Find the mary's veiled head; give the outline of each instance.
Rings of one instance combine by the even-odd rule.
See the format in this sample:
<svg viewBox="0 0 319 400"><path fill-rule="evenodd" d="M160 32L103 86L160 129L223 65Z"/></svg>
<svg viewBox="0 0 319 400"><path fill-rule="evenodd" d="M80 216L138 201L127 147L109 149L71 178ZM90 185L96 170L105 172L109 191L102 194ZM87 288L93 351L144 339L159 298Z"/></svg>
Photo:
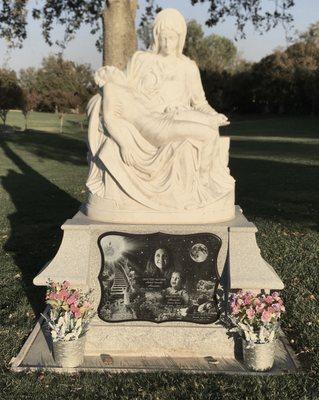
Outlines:
<svg viewBox="0 0 319 400"><path fill-rule="evenodd" d="M186 22L183 16L175 9L169 9L165 9L158 13L155 19L153 31L153 38L154 42L151 50L157 54L161 52L161 35L162 37L162 41L165 40L166 44L165 52L170 52L170 46L174 44L174 34L178 36L175 45L176 55L181 55L183 51L184 46L187 32L187 27ZM163 41L162 44L163 47Z"/></svg>

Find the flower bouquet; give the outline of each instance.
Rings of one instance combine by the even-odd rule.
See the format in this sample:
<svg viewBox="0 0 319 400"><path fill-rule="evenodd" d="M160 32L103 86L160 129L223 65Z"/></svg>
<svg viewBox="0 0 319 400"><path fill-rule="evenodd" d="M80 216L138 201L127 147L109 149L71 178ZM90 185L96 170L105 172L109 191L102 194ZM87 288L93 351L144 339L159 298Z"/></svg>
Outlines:
<svg viewBox="0 0 319 400"><path fill-rule="evenodd" d="M283 302L277 291L267 295L261 293L256 295L251 292L246 292L240 291L232 295L230 306L231 308L231 320L235 327L235 329L243 339L243 350L244 360L248 368L258 371L263 371L268 370L273 366L274 358L274 352L276 335L279 329L279 322L282 314L285 310Z"/></svg>
<svg viewBox="0 0 319 400"><path fill-rule="evenodd" d="M94 314L92 304L90 301L91 292L83 293L81 290L72 288L67 280L62 283L56 283L50 280L47 285L47 289L46 302L49 307L49 311L47 315L43 315L49 327L53 343L53 352L56 363L64 367L74 367L79 365L83 362L85 334L89 327L89 323Z"/></svg>

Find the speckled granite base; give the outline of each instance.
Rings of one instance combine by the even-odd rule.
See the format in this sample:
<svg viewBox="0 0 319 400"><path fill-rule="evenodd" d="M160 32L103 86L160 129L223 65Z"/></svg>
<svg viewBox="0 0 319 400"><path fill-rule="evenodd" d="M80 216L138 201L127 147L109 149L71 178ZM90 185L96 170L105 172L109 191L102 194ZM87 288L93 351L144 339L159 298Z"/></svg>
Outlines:
<svg viewBox="0 0 319 400"><path fill-rule="evenodd" d="M86 345L86 354L91 355L97 355L104 352L121 356L132 356L155 357L177 356L181 357L214 355L221 357L234 357L234 340L227 335L227 330L220 325L216 324L201 325L192 323L172 322L163 323L159 325L154 323L132 321L123 323L112 323L94 324L88 334Z"/></svg>
<svg viewBox="0 0 319 400"><path fill-rule="evenodd" d="M94 289L95 305L97 309L100 300L101 290L98 278L101 266L101 256L97 243L99 236L106 232L120 232L142 234L161 232L171 234L212 233L221 238L222 244L217 261L218 274L222 277L222 286L225 292L237 289L250 289L256 291L274 289L279 290L283 288L283 283L270 265L261 257L255 236L257 229L254 224L246 220L241 210L237 205L236 210L236 217L231 221L215 224L181 225L145 225L100 223L89 219L80 212L62 226L64 233L63 240L58 252L51 262L35 277L34 284L40 286L46 284L48 278L57 281L69 280L72 285ZM215 323L204 325L186 322L167 322L159 324L139 321L108 323L101 320L96 315L88 335L86 349L87 354L113 353L121 355L125 354L147 356L165 356L173 354L205 356L210 350L213 354L228 357L234 357L234 343L228 336L225 328Z"/></svg>

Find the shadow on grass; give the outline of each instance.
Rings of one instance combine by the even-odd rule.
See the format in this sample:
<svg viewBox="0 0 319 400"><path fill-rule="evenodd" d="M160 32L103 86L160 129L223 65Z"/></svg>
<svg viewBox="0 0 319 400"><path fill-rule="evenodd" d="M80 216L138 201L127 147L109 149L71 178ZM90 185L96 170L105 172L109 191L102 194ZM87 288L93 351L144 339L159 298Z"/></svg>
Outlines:
<svg viewBox="0 0 319 400"><path fill-rule="evenodd" d="M245 214L252 220L256 218L262 218L266 220L281 221L295 223L299 223L312 229L318 230L319 215L318 205L319 197L319 168L315 166L292 163L273 161L256 159L232 158L230 164L230 169L236 181L236 203L242 207Z"/></svg>
<svg viewBox="0 0 319 400"><path fill-rule="evenodd" d="M6 176L2 178L3 187L8 192L15 207L16 211L8 216L11 227L11 234L5 245L5 250L12 253L16 264L20 269L25 293L36 315L44 310L44 288L38 288L33 285L33 278L55 254L61 240L62 233L60 229L61 224L78 210L80 203L68 194L46 179L27 164L11 149L5 141L1 141L0 144L6 156L20 169L21 173L10 169Z"/></svg>
<svg viewBox="0 0 319 400"><path fill-rule="evenodd" d="M26 131L5 133L2 138L8 143L23 147L24 149L38 157L40 160L45 159L53 160L76 165L86 165L86 145L81 136L74 138L60 134L34 130L30 129Z"/></svg>
<svg viewBox="0 0 319 400"><path fill-rule="evenodd" d="M318 165L319 144L314 144L287 142L270 142L260 140L256 137L254 141L237 141L235 140L231 142L232 153L234 157L238 156L241 158L249 157L254 158L262 157L264 159L275 160L280 162L289 164L294 161L299 164L305 165L317 162ZM277 169L282 167L279 164Z"/></svg>
<svg viewBox="0 0 319 400"><path fill-rule="evenodd" d="M10 145L22 146L28 151L40 157L39 161L54 160L75 165L85 165L85 144L81 139L31 130L25 134L20 132L1 136L3 152L20 169L21 173L12 170L2 179L3 187L9 194L17 211L8 216L11 226L11 235L4 249L13 253L16 264L21 269L26 292L30 302L36 313L43 310L43 290L33 287L32 280L46 262L54 256L61 239L60 225L78 210L80 203L34 170L13 151ZM313 146L301 145L290 143L278 147L278 143L250 142L232 143L232 158L230 164L231 173L236 179L236 203L240 205L250 220L258 218L289 223L299 223L312 229L318 229L318 197L319 167L304 164L309 150L314 151ZM278 154L278 162L266 158L273 154ZM298 157L300 161L295 163L288 162L290 157ZM247 154L256 158L250 159L244 158ZM260 154L265 159L257 159Z"/></svg>
<svg viewBox="0 0 319 400"><path fill-rule="evenodd" d="M231 123L229 126L220 128L222 133L228 135L241 135L257 137L260 136L272 136L284 138L295 138L312 139L319 138L318 131L319 116L297 116L293 115L289 116L268 115L268 116L260 114L254 114L252 115L236 115L230 117Z"/></svg>

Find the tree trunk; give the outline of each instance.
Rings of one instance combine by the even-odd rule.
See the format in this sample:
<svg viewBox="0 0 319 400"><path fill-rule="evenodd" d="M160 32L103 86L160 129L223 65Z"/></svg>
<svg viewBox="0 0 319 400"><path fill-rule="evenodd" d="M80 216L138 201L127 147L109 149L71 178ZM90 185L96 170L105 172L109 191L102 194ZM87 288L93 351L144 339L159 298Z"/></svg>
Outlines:
<svg viewBox="0 0 319 400"><path fill-rule="evenodd" d="M59 117L60 119L60 132L62 135L63 131L63 119L64 115L62 112Z"/></svg>
<svg viewBox="0 0 319 400"><path fill-rule="evenodd" d="M126 66L127 62L136 50L137 48L137 39L135 27L135 18L138 0L107 0L105 9L102 16L103 22L103 65L113 65L123 70Z"/></svg>
<svg viewBox="0 0 319 400"><path fill-rule="evenodd" d="M1 118L3 122L4 127L6 124L7 115L9 110L1 110L0 115Z"/></svg>

